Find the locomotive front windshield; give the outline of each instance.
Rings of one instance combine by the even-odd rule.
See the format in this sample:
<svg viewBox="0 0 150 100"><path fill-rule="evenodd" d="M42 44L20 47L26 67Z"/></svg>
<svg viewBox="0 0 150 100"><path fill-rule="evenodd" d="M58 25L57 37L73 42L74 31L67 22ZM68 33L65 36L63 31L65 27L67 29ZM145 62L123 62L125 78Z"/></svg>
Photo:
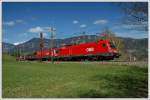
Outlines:
<svg viewBox="0 0 150 100"><path fill-rule="evenodd" d="M112 43L110 43L110 47L112 48L116 48L116 46Z"/></svg>

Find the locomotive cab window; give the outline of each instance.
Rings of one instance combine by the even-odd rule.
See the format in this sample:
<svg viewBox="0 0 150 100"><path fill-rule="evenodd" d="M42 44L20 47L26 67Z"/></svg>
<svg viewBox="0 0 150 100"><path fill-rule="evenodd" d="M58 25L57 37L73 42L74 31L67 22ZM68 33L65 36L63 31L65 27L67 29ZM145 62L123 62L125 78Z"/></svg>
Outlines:
<svg viewBox="0 0 150 100"><path fill-rule="evenodd" d="M37 52L34 52L33 55L37 55Z"/></svg>
<svg viewBox="0 0 150 100"><path fill-rule="evenodd" d="M104 43L103 42L102 47L106 47L106 44Z"/></svg>
<svg viewBox="0 0 150 100"><path fill-rule="evenodd" d="M56 49L56 53L59 53L59 49Z"/></svg>
<svg viewBox="0 0 150 100"><path fill-rule="evenodd" d="M110 43L110 47L112 48L116 48L116 46L112 43Z"/></svg>

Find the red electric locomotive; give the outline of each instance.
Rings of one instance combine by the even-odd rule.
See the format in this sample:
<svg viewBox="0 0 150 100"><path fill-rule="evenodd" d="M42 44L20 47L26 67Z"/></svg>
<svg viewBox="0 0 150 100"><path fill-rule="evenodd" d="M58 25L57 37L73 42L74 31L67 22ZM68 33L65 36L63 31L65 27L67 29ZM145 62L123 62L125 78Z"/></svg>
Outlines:
<svg viewBox="0 0 150 100"><path fill-rule="evenodd" d="M54 60L72 61L87 60L112 60L110 59L118 58L120 55L118 50L115 46L114 44L107 40L101 40L97 42L83 43L76 45L64 46L59 48L55 48L39 51L37 51L34 55L34 59L37 59L50 60L53 56Z"/></svg>

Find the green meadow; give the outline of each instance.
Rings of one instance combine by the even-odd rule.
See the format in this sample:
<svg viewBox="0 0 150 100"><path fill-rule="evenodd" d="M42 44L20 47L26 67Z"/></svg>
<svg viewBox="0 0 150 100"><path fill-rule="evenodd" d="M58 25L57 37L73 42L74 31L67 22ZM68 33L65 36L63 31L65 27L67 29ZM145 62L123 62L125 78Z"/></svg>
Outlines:
<svg viewBox="0 0 150 100"><path fill-rule="evenodd" d="M141 67L125 65L98 64L83 63L54 63L56 64L41 62L31 62L27 61L21 62L16 61L14 57L3 55L2 64L2 97L5 98L131 98L140 97L138 98L148 97L148 67Z"/></svg>

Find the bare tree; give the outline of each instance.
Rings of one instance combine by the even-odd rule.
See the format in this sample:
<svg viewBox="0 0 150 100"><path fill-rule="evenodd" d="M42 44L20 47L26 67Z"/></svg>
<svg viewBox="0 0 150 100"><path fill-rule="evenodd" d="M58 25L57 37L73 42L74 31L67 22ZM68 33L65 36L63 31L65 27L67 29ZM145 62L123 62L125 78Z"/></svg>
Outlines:
<svg viewBox="0 0 150 100"><path fill-rule="evenodd" d="M114 31L113 33L109 28L106 28L102 35L106 38L104 39L106 39L113 43L117 48L122 49L123 44L123 40L115 35Z"/></svg>
<svg viewBox="0 0 150 100"><path fill-rule="evenodd" d="M148 31L148 3L146 2L129 2L125 3L119 3L120 6L125 15L123 19L123 23L126 25L128 25L128 29L131 29L143 31Z"/></svg>

